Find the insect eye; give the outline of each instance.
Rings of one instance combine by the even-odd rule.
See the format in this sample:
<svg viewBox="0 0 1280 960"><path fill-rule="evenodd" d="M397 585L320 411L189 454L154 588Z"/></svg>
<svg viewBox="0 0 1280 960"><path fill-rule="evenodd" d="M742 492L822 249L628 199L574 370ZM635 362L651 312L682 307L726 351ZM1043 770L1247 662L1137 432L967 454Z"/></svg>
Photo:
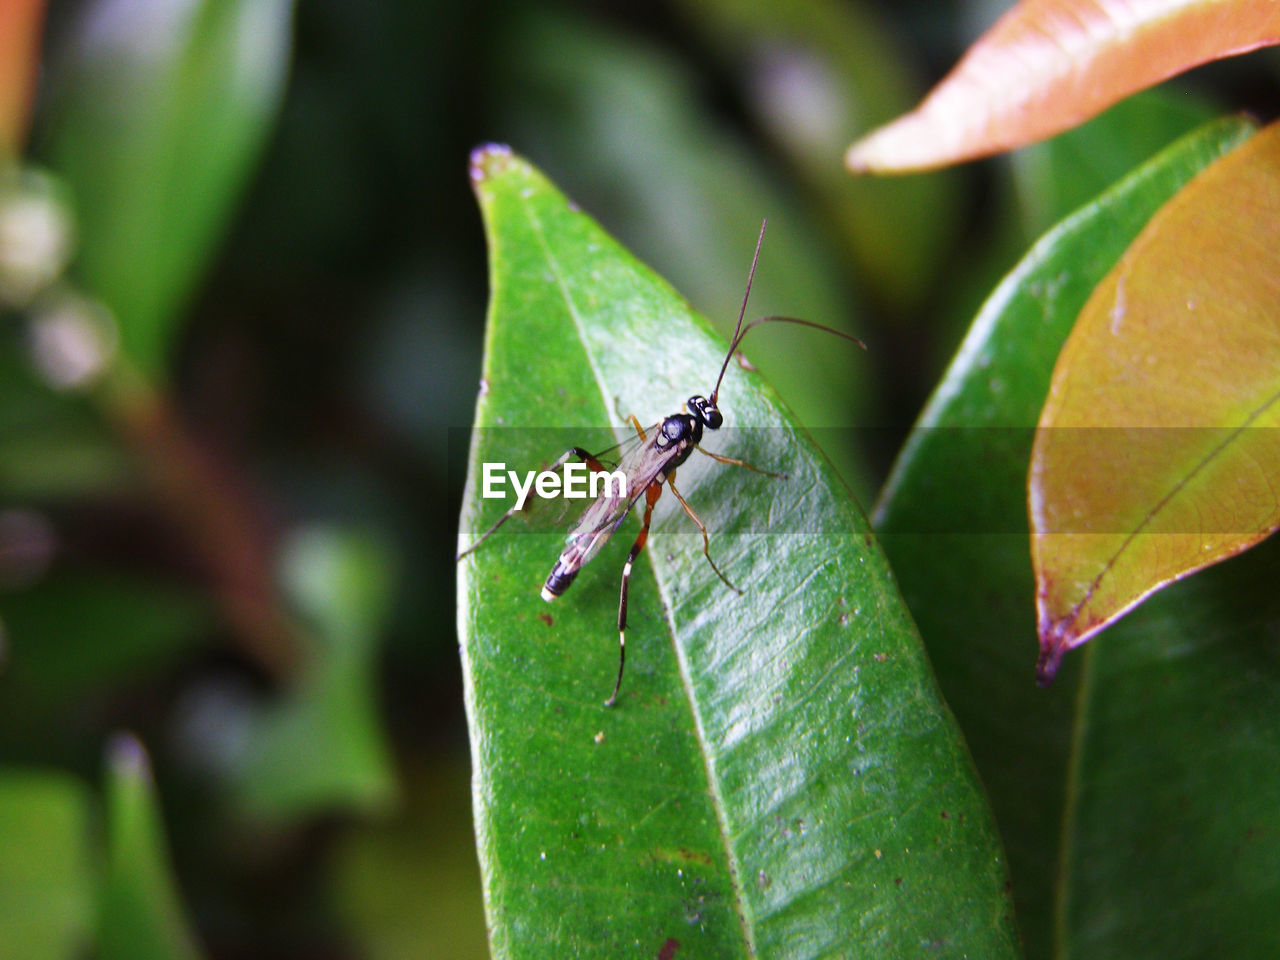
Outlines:
<svg viewBox="0 0 1280 960"><path fill-rule="evenodd" d="M723 417L716 407L709 406L703 411L705 424L709 429L714 430L719 429L723 423Z"/></svg>

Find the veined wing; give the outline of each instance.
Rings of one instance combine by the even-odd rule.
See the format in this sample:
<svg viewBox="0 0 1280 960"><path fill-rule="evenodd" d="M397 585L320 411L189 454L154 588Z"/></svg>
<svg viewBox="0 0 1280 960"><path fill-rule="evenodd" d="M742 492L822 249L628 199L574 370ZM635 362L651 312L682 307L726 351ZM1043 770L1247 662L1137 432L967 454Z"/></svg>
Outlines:
<svg viewBox="0 0 1280 960"><path fill-rule="evenodd" d="M634 430L630 430L627 438L594 454L595 459L611 469L618 465L634 459L640 448L649 444L652 440L658 426L660 422L646 429L644 438L640 437Z"/></svg>
<svg viewBox="0 0 1280 960"><path fill-rule="evenodd" d="M575 570L588 563L608 540L652 482L661 475L672 458L674 451L657 447L658 430L651 429L646 440L623 451L618 468L626 478L625 489L619 490L617 484L605 484L601 493L584 512L567 536L566 549L561 553L560 564Z"/></svg>

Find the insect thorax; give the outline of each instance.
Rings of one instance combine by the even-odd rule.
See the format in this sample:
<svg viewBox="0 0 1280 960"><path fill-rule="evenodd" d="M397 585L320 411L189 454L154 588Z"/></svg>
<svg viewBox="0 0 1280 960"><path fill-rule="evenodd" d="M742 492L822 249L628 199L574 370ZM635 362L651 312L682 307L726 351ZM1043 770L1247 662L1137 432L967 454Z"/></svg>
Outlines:
<svg viewBox="0 0 1280 960"><path fill-rule="evenodd" d="M668 416L659 427L656 439L656 446L671 458L666 462L664 473L683 464L691 453L694 446L701 441L704 426L694 415L681 413Z"/></svg>

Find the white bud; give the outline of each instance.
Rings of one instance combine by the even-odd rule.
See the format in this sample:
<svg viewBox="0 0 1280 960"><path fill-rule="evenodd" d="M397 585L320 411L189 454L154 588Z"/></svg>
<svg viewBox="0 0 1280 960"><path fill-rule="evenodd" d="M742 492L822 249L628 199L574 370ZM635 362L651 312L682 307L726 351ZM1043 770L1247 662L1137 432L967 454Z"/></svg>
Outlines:
<svg viewBox="0 0 1280 960"><path fill-rule="evenodd" d="M73 243L72 216L54 181L47 176L31 169L0 171L0 305L21 308L60 277L71 254Z"/></svg>
<svg viewBox="0 0 1280 960"><path fill-rule="evenodd" d="M103 304L75 293L61 291L42 300L33 311L29 323L29 341L32 360L41 375L53 388L67 390L87 386L101 374L114 356L118 339L113 317Z"/></svg>

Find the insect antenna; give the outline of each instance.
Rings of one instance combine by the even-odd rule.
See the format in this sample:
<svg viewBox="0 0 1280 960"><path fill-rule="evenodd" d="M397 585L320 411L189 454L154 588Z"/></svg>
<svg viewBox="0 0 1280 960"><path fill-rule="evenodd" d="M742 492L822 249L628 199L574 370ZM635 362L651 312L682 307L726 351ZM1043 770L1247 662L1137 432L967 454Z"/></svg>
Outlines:
<svg viewBox="0 0 1280 960"><path fill-rule="evenodd" d="M718 392L730 360L750 330L759 325L772 322L797 324L827 332L857 344L865 350L866 344L858 338L826 326L802 319L778 316L768 316L756 319L744 325L743 323L767 223L767 219L763 219L747 281L746 288L735 331L715 385L709 399L712 405L716 403Z"/></svg>

